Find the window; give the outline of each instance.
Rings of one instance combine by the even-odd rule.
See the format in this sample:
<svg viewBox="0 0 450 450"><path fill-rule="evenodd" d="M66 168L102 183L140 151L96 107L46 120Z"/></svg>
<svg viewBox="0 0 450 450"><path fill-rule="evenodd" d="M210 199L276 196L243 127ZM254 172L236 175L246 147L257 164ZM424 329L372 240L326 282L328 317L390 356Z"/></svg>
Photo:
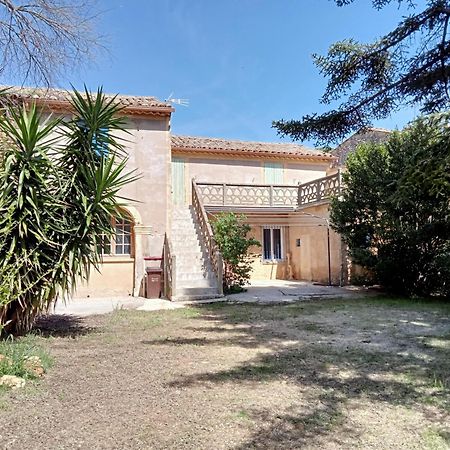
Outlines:
<svg viewBox="0 0 450 450"><path fill-rule="evenodd" d="M97 156L103 157L107 157L109 153L109 143L108 145L109 137L109 128L100 128L99 133L94 133L93 138L93 147L95 152Z"/></svg>
<svg viewBox="0 0 450 450"><path fill-rule="evenodd" d="M92 146L96 156L103 157L107 157L109 154L109 129L106 127L102 127L97 132L92 134ZM84 131L82 132L88 133L89 131L83 120L77 122L79 127Z"/></svg>
<svg viewBox="0 0 450 450"><path fill-rule="evenodd" d="M266 261L276 261L283 260L284 258L283 238L282 227L278 226L264 226L263 229L263 259Z"/></svg>
<svg viewBox="0 0 450 450"><path fill-rule="evenodd" d="M132 254L132 221L122 218L112 218L112 224L115 230L114 236L110 239L105 236L101 236L100 248L102 255L122 255L126 256Z"/></svg>

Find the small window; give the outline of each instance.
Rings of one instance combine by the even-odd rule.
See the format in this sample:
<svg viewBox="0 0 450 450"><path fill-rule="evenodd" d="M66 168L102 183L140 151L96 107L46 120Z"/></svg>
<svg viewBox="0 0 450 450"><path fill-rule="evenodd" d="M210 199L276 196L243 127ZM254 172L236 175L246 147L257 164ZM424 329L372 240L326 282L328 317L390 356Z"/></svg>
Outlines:
<svg viewBox="0 0 450 450"><path fill-rule="evenodd" d="M132 254L132 221L122 218L112 218L112 224L115 230L114 236L110 239L105 236L101 236L100 249L101 255L120 255L127 256Z"/></svg>
<svg viewBox="0 0 450 450"><path fill-rule="evenodd" d="M96 155L102 157L107 157L109 153L109 147L108 143L109 137L109 129L107 128L100 128L99 133L95 133L93 136L93 147L95 150ZM99 139L99 136L102 136L102 139Z"/></svg>
<svg viewBox="0 0 450 450"><path fill-rule="evenodd" d="M282 227L274 226L267 226L263 228L263 257L265 261L279 261L284 259L283 236Z"/></svg>
<svg viewBox="0 0 450 450"><path fill-rule="evenodd" d="M109 129L106 127L102 127L95 133L93 133L92 140L92 146L94 151L97 156L102 157L107 157L109 154ZM83 120L76 122L80 128L86 133L89 132Z"/></svg>

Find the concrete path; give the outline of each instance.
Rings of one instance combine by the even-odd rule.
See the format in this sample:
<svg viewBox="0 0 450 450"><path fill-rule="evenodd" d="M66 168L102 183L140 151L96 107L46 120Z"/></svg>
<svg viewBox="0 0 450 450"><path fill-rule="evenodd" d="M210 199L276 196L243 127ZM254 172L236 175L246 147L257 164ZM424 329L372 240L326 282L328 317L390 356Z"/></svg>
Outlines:
<svg viewBox="0 0 450 450"><path fill-rule="evenodd" d="M238 302L275 303L291 302L301 300L306 300L324 298L344 298L371 295L375 293L363 287L349 286L341 287L317 285L312 283L299 281L273 280L263 281L255 281L248 287L246 292L226 296L229 301Z"/></svg>
<svg viewBox="0 0 450 450"><path fill-rule="evenodd" d="M298 281L271 280L269 281L255 281L248 287L246 292L229 295L223 298L197 301L173 302L162 299L147 299L140 297L81 298L71 300L66 303L58 302L53 311L54 314L60 314L82 316L86 316L98 314L106 314L118 309L135 309L144 311L170 310L198 304L227 301L241 303L247 302L268 304L273 303L280 303L323 298L344 298L371 295L375 293L364 288L351 286L340 287L316 285L311 283Z"/></svg>
<svg viewBox="0 0 450 450"><path fill-rule="evenodd" d="M57 314L67 315L86 316L100 314L106 314L118 309L135 309L145 311L167 310L183 308L183 304L173 302L163 299L148 299L141 297L137 297L123 296L125 297L85 298L79 298L70 300L66 302L58 302L52 313Z"/></svg>

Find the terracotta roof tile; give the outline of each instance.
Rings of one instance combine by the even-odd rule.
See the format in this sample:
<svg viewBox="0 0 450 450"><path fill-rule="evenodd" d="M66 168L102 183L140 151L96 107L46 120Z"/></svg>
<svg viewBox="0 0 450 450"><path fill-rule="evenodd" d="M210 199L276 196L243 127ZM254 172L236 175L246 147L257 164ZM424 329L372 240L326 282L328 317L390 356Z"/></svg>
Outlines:
<svg viewBox="0 0 450 450"><path fill-rule="evenodd" d="M368 128L359 131L352 135L335 148L332 153L338 158L337 165L341 166L345 165L348 155L355 151L358 145L365 143L382 143L388 140L392 132L393 131L381 128Z"/></svg>
<svg viewBox="0 0 450 450"><path fill-rule="evenodd" d="M7 89L7 95L26 100L34 100L41 103L50 102L59 102L64 103L69 101L70 99L71 92L63 89L26 87L8 86L0 86L0 90ZM173 109L170 103L161 101L155 97L147 96L117 95L116 99L119 104L126 108L153 108ZM115 96L111 94L104 94L108 98L112 98Z"/></svg>
<svg viewBox="0 0 450 450"><path fill-rule="evenodd" d="M311 157L315 158L319 157L331 160L335 158L331 154L325 153L315 149L292 143L278 143L256 142L224 139L203 137L181 136L174 135L171 137L172 149L192 151L197 151L238 152L260 154L300 157Z"/></svg>

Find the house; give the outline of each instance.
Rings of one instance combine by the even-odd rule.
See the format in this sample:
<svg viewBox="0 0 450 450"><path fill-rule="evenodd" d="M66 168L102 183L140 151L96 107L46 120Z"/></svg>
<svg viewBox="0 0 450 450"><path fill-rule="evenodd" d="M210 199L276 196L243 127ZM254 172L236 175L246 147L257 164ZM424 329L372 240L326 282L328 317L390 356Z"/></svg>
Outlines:
<svg viewBox="0 0 450 450"><path fill-rule="evenodd" d="M221 256L215 243L210 224L216 214L222 211L232 211L245 214L253 235L263 246L253 250L253 279L286 279L314 281L333 284L346 282L346 252L340 238L328 225L330 197L340 193L340 173L331 169L337 160L334 155L293 143L267 143L172 135L170 127L171 116L174 112L172 105L152 97L118 96L127 125L126 144L129 170L136 169L141 175L139 180L125 187L122 194L135 200L125 207L126 220L111 218L117 234L107 247L99 272L93 271L88 283L78 286L76 296L92 296L143 295L147 266L160 264L159 258L163 258L166 295L174 299L221 296ZM55 114L70 115L69 95L66 91L28 88L11 88L10 96L26 103L34 102L44 110Z"/></svg>
<svg viewBox="0 0 450 450"><path fill-rule="evenodd" d="M325 178L334 158L328 154L300 145L289 143L265 143L182 136L171 136L173 207L175 211L191 203L193 180L210 219L220 211L231 211L244 214L252 228L251 233L263 246L253 257L253 279L294 279L311 280L328 283L328 254L327 223L329 199L321 198L317 202L317 181ZM331 230L330 242L332 282L339 283L341 279L340 266L341 243L337 235ZM300 191L309 196L313 192L311 205L298 205ZM332 181L338 183L338 176L334 176ZM177 236L171 237L176 242Z"/></svg>
<svg viewBox="0 0 450 450"><path fill-rule="evenodd" d="M392 133L392 131L387 129L370 127L361 130L352 135L335 148L332 153L337 159L335 163L335 167L344 167L346 163L347 158L350 153L354 152L358 145L365 143L370 143L379 144L387 141Z"/></svg>

